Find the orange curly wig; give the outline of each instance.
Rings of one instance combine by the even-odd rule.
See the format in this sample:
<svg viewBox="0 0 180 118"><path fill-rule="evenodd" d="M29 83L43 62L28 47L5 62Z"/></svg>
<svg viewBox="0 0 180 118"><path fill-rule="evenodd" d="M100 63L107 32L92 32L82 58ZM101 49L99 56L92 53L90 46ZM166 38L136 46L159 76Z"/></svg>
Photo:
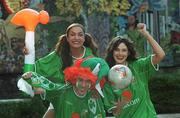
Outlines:
<svg viewBox="0 0 180 118"><path fill-rule="evenodd" d="M81 78L86 80L90 80L93 87L95 85L96 81L98 78L97 76L92 73L91 69L87 67L82 67L78 65L80 64L76 64L79 63L80 63L83 61L81 60L77 61L76 63L74 66L69 67L64 70L65 80L67 82L72 83L70 84L75 84L78 78Z"/></svg>

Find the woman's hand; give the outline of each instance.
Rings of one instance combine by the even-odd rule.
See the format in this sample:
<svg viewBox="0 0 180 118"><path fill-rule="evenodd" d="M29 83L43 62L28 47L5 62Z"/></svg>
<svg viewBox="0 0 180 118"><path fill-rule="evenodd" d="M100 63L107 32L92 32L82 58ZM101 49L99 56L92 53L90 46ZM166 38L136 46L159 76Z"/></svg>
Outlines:
<svg viewBox="0 0 180 118"><path fill-rule="evenodd" d="M144 35L144 33L148 32L146 29L146 24L142 23L138 23L137 26L138 31Z"/></svg>
<svg viewBox="0 0 180 118"><path fill-rule="evenodd" d="M123 106L127 104L127 103L130 101L125 98L123 98L120 100L119 98L117 102L114 102L115 106L116 106L112 111L112 112L114 116L118 116L123 108Z"/></svg>
<svg viewBox="0 0 180 118"><path fill-rule="evenodd" d="M29 54L29 50L25 47L23 49L23 54L25 55Z"/></svg>

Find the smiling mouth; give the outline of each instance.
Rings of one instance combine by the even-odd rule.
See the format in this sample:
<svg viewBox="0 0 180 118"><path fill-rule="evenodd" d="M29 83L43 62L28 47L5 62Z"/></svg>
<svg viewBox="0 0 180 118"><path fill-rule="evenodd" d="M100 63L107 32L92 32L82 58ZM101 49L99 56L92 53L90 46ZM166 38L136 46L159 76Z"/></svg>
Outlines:
<svg viewBox="0 0 180 118"><path fill-rule="evenodd" d="M77 96L81 98L85 97L87 93L88 92L84 89L77 91L74 90L74 92L76 95Z"/></svg>
<svg viewBox="0 0 180 118"><path fill-rule="evenodd" d="M73 41L72 43L76 44L80 42L77 41Z"/></svg>
<svg viewBox="0 0 180 118"><path fill-rule="evenodd" d="M116 57L118 61L119 60L123 60L125 58L120 58Z"/></svg>
<svg viewBox="0 0 180 118"><path fill-rule="evenodd" d="M84 89L80 90L80 93L85 93L85 91L87 90Z"/></svg>

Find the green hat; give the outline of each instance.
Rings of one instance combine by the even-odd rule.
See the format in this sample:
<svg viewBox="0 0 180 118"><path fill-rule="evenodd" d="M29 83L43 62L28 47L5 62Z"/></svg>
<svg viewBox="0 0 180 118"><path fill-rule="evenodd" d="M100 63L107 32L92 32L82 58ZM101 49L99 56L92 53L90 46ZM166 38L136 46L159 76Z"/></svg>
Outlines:
<svg viewBox="0 0 180 118"><path fill-rule="evenodd" d="M103 78L103 77L107 76L109 71L109 67L105 60L101 58L95 57L91 57L93 58L88 58L84 60L83 61L81 64L82 67L89 67L92 71L92 73L98 76L98 80L96 81L96 85L95 87L101 95L102 96L104 97L101 90L100 86L99 82L100 84L100 82Z"/></svg>
<svg viewBox="0 0 180 118"><path fill-rule="evenodd" d="M84 60L81 64L82 67L90 67L90 68L94 74L98 76L98 81L97 79L96 84L100 82L100 81L103 77L108 75L109 69L109 67L105 60L101 58L95 57L91 58L88 58ZM94 70L95 69L97 70Z"/></svg>

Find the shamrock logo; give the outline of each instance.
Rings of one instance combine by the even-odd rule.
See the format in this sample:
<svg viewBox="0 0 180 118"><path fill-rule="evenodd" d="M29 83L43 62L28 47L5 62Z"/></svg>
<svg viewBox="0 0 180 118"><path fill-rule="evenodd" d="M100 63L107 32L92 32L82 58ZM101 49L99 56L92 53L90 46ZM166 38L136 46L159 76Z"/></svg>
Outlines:
<svg viewBox="0 0 180 118"><path fill-rule="evenodd" d="M91 112L94 114L96 113L97 106L96 101L94 98L90 98L88 101L88 105Z"/></svg>

